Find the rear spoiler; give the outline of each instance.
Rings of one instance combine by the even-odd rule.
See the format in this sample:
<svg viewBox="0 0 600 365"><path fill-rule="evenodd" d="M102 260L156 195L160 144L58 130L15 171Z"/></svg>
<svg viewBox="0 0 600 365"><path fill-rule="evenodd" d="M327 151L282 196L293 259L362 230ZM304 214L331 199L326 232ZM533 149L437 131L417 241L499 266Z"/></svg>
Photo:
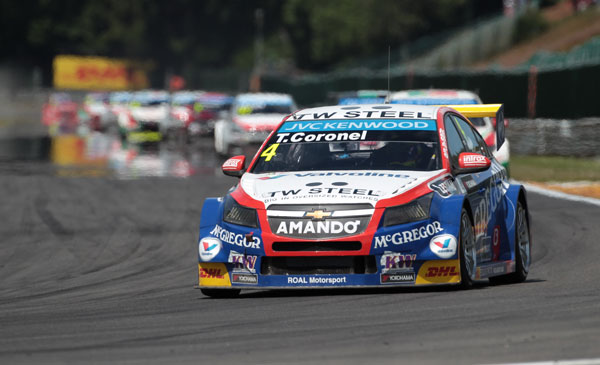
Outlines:
<svg viewBox="0 0 600 365"><path fill-rule="evenodd" d="M456 110L466 117L468 118L475 117L495 117L496 119L495 127L496 131L496 148L498 151L504 142L505 138L504 109L503 104L474 104L472 105L447 105L447 106Z"/></svg>

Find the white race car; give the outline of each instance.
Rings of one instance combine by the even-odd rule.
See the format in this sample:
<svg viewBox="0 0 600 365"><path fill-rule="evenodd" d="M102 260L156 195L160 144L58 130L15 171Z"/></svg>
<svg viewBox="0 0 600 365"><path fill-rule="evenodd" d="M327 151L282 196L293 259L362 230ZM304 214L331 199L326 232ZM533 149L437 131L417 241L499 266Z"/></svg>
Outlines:
<svg viewBox="0 0 600 365"><path fill-rule="evenodd" d="M464 90L428 89L426 90L407 90L398 92L391 94L391 104L433 105L458 105L483 104L478 95L472 92ZM509 171L509 142L507 138L499 150L495 146L496 137L494 127L495 122L488 117L471 117L470 120L484 139L487 144L492 150L495 158Z"/></svg>
<svg viewBox="0 0 600 365"><path fill-rule="evenodd" d="M266 93L249 93L237 95L233 102L231 112L227 118L216 122L214 131L215 147L216 152L222 155L228 155L231 147L241 147L252 144L259 145L267 138L269 134L279 123L284 117L297 109L296 105L291 96L286 94Z"/></svg>

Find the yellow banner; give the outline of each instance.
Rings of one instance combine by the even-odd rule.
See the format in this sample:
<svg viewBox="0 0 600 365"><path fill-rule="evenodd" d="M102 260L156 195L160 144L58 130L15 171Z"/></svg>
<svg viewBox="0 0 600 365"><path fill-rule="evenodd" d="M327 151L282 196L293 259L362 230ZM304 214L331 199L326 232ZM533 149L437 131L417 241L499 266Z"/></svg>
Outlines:
<svg viewBox="0 0 600 365"><path fill-rule="evenodd" d="M108 90L123 90L147 88L149 85L147 74L133 63L125 60L112 59L99 57L88 57L65 55L59 55L54 58L53 67L54 72L53 77L54 87L58 89Z"/></svg>

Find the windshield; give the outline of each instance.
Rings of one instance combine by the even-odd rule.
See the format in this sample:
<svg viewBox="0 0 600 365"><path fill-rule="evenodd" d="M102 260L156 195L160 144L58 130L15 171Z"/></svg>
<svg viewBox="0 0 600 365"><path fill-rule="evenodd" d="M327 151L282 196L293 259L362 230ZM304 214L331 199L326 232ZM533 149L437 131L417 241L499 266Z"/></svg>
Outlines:
<svg viewBox="0 0 600 365"><path fill-rule="evenodd" d="M284 123L277 133L273 134L261 152L251 172L258 173L297 171L334 170L399 170L428 171L440 169L441 165L437 133L434 126L433 130L359 130L328 132L307 132L285 133L285 126L290 123ZM435 126L435 121L431 120L430 123Z"/></svg>
<svg viewBox="0 0 600 365"><path fill-rule="evenodd" d="M235 109L238 115L263 114L289 114L295 110L292 110L292 105L288 104L256 104L252 105L237 105Z"/></svg>

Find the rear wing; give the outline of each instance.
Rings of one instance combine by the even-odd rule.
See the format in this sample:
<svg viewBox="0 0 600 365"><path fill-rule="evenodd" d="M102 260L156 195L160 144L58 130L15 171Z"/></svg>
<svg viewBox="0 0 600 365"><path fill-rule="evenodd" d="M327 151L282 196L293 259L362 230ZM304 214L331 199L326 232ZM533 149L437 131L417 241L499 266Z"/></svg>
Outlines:
<svg viewBox="0 0 600 365"><path fill-rule="evenodd" d="M496 119L495 127L496 133L496 147L498 151L504 142L505 138L504 109L503 104L474 104L472 105L447 105L447 106L456 110L466 117L468 118L475 117L495 117Z"/></svg>

